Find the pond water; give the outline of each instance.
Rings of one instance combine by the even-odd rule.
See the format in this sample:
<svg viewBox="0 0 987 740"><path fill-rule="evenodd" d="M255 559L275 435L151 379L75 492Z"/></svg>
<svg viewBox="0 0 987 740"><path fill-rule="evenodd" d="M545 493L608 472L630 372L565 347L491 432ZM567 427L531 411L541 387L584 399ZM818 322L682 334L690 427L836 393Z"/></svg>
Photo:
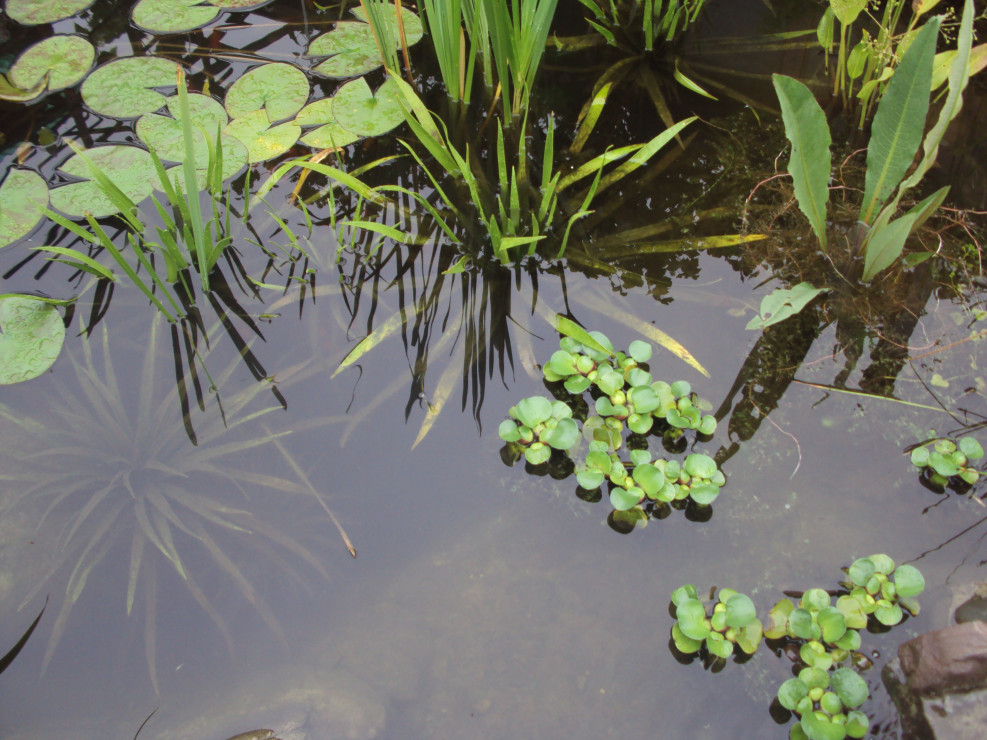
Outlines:
<svg viewBox="0 0 987 740"><path fill-rule="evenodd" d="M324 200L312 205L308 257L293 264L264 254L250 242L289 249L279 225L260 211L236 244L244 273L267 285L254 291L229 263L219 263L230 287L201 309L211 342L185 340L132 286L118 285L88 339L80 335L100 300L93 280L29 255L27 246L79 244L49 223L0 253L4 290L81 296L61 355L48 373L2 391L0 574L3 650L14 644L46 602L45 615L24 649L0 679L0 736L12 738L121 738L156 738L216 738L269 726L288 738L667 738L786 737L788 725L769 710L778 685L792 675L792 661L768 648L710 671L672 650L670 593L683 583L743 590L764 613L787 591L837 587L841 566L879 551L921 567L927 583L920 612L892 630L864 634L872 736L897 737L897 723L879 672L903 640L947 624L955 588L983 578L985 513L979 497L929 491L904 452L908 445L985 419L980 301L960 263L925 263L869 295L839 289L797 317L761 332L744 330L763 296L792 274L818 269L818 254L795 254L794 215L777 215L778 238L746 247L621 258L616 245L584 237L565 261L541 260L444 275L459 253L436 237L416 246L363 239L340 245ZM712 508L675 509L626 535L608 525L609 503L579 497L575 480L504 465L496 427L519 398L547 393L539 367L558 347L557 312L608 335L618 349L661 330L685 345L709 376L659 347L649 364L655 377L688 380L720 421L715 436L689 447L716 456L728 482ZM740 229L740 206L785 146L779 125L764 113L690 100L712 123L672 167L641 192L626 190L600 234L678 217L675 237L724 233ZM301 52L339 13L288 1L222 17L204 31L155 38L131 27L112 1L5 42L9 56L52 31L80 34L95 42L99 58L162 53L188 64L191 83L225 87L259 60L305 62ZM70 152L38 141L40 129L87 142L132 141L132 126L87 113L72 89L29 107L4 108L4 170L20 164L51 178ZM813 27L811 18L780 3L713 1L693 48L697 68L711 39ZM772 106L768 70L812 75L820 55L806 49L731 59L731 85ZM550 57L546 100L570 123L593 83L588 73L576 98L564 55ZM634 140L654 135L654 113L628 95L605 124ZM353 166L397 151L393 138L383 137L350 147ZM371 176L420 183L421 174L405 161ZM309 233L299 209L274 207L298 235ZM357 199L339 192L337 214L352 217ZM284 204L296 181L284 181L267 200ZM969 115L979 115L983 88L972 85ZM761 201L781 211L784 196L773 190ZM718 220L696 216L719 206L728 214ZM254 165L255 186L273 166ZM175 384L187 388L187 420Z"/></svg>

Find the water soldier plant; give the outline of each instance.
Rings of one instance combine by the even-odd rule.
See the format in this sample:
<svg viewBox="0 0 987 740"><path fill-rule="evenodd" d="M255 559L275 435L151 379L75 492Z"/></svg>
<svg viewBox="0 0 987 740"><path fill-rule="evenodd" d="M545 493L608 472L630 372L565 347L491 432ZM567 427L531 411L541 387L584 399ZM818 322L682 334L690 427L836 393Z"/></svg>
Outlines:
<svg viewBox="0 0 987 740"><path fill-rule="evenodd" d="M924 579L919 569L907 564L897 565L887 555L877 554L855 560L845 571L848 576L834 606L831 593L817 587L804 591L797 606L789 599L782 599L772 607L763 625L750 598L731 589L721 589L711 612L703 603L695 586L690 584L679 587L670 595L676 619L671 629L671 643L681 654L703 656L707 666L720 665L735 653L736 646L749 656L757 650L762 638L799 650L783 650L801 667L797 676L782 683L775 694L779 705L798 717L788 737L812 740L842 740L847 737L862 738L869 732L869 718L858 709L870 697L867 684L854 667L867 667L870 663L859 651L861 644L860 632L872 618L876 624L891 628L903 619L902 606L914 615L920 610L917 597L924 589Z"/></svg>
<svg viewBox="0 0 987 740"><path fill-rule="evenodd" d="M647 447L648 438L659 436L668 450L683 447L684 435L691 430L701 438L709 438L715 431L716 419L700 410L710 405L693 393L687 381L654 381L645 364L652 354L651 344L636 339L625 352L615 351L609 338L599 332L588 332L560 315L556 325L562 335L560 348L542 368L546 382L561 399L555 401L539 396L527 398L509 410L510 418L500 424L498 436L508 444L505 458L514 461L523 456L532 466L547 462L555 449L571 460L579 487L588 493L608 484L610 502L622 522L645 522L649 514L664 510L670 504L706 507L716 499L726 480L712 457L695 451L682 460L655 458ZM590 404L582 397L589 394Z"/></svg>

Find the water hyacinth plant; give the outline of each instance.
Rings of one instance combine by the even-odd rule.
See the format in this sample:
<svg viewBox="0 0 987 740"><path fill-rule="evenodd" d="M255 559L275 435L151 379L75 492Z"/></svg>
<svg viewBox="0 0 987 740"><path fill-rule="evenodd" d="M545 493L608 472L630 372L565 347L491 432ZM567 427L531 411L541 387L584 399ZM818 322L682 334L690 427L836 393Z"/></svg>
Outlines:
<svg viewBox="0 0 987 740"><path fill-rule="evenodd" d="M870 697L866 682L853 669L841 668L831 673L818 668L808 667L799 672L798 677L787 680L778 689L777 696L779 703L800 718L791 729L789 736L792 740L841 740L846 737L864 738L869 730L869 718L857 709Z"/></svg>
<svg viewBox="0 0 987 740"><path fill-rule="evenodd" d="M912 464L928 477L928 481L933 485L942 488L959 481L973 487L978 481L982 473L970 463L984 457L984 450L978 441L970 436L965 436L955 441L948 438L937 438L925 442L911 449L910 457Z"/></svg>
<svg viewBox="0 0 987 740"><path fill-rule="evenodd" d="M686 654L698 653L704 648L709 658L727 659L733 655L736 646L749 656L756 651L762 636L762 625L756 614L755 606L749 597L728 588L720 589L717 600L710 613L699 597L696 587L690 583L675 590L671 598L676 610L676 622L672 628L672 639L677 649Z"/></svg>

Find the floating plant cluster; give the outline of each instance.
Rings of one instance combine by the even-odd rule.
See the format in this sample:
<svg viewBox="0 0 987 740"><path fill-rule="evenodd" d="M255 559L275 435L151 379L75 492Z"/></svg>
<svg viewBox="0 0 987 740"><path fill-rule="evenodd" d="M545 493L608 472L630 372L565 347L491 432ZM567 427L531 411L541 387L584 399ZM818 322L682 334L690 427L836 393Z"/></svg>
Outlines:
<svg viewBox="0 0 987 740"><path fill-rule="evenodd" d="M868 685L853 667L870 664L859 651L861 644L860 632L872 619L876 626L891 627L903 621L905 610L916 616L920 608L917 598L926 586L920 570L908 564L897 565L887 555L877 554L855 560L845 571L847 576L836 595L819 587L804 591L797 605L787 597L775 603L764 623L758 618L752 599L731 589L721 589L711 608L704 604L695 585L687 584L676 589L671 596L676 618L671 630L672 642L680 653L702 655L709 665L729 659L738 647L748 656L756 652L762 638L780 643L801 667L798 675L782 683L777 692L778 703L799 718L789 734L792 739L827 740L864 737L870 728L867 716L858 709L869 697Z"/></svg>
<svg viewBox="0 0 987 740"><path fill-rule="evenodd" d="M955 441L945 437L932 439L911 449L911 462L933 486L944 489L948 486L964 484L972 486L978 482L981 472L970 463L984 457L984 449L974 437L965 436Z"/></svg>
<svg viewBox="0 0 987 740"><path fill-rule="evenodd" d="M649 437L660 436L668 449L680 444L688 431L707 438L716 430L716 419L702 410L710 405L695 394L687 381L654 380L645 363L651 358L652 345L638 339L630 343L627 352L614 350L612 342L601 332L589 332L559 316L560 346L543 369L546 381L562 399L554 401L543 396L527 397L509 410L509 417L499 426L499 436L506 442L512 462L523 456L529 465L547 463L555 450L571 459L580 488L592 492L607 482L611 505L630 524L644 520L657 508L678 502L706 506L716 499L726 479L711 456L700 453L689 453L683 460L655 458L647 447Z"/></svg>

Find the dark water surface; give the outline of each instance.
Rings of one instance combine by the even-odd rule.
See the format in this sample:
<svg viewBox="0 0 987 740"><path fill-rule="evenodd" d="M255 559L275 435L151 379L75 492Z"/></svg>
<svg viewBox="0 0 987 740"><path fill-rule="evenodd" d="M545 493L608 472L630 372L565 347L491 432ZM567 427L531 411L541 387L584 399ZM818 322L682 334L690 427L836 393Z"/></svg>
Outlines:
<svg viewBox="0 0 987 740"><path fill-rule="evenodd" d="M0 592L4 646L13 644L49 596L45 618L17 661L0 678L0 736L13 738L129 738L155 708L140 738L223 738L276 722L288 738L706 738L787 736L768 711L777 686L791 675L791 663L763 646L751 660L714 673L677 660L669 644L669 595L683 583L741 589L764 614L786 589L835 588L843 565L876 551L919 565L928 583L921 614L886 634L862 634L876 667L865 674L874 694L866 710L877 736L895 737L893 714L879 681L879 668L909 636L946 625L954 586L982 577L984 509L977 499L927 491L902 451L934 428L942 434L956 427L931 396L935 391L949 409L984 413L980 343L967 340L983 322L921 269L910 280L912 303L872 307L873 323L853 326L838 297L762 334L744 329L763 295L778 285L770 270L792 271L785 245L616 261L619 271L600 275L575 253L563 277L549 264L446 276L448 245L347 249L336 267L336 237L327 221L318 223L310 241L316 289L235 293L259 331L235 323L264 370L251 374L222 330L203 360L220 389L190 414L201 441L193 447L180 420L170 330L134 289L120 286L89 344L97 377L106 379L103 326L123 409L150 438L177 439L164 462L203 461L179 485L244 511L303 546L326 572L252 528L210 528L229 565L188 532L175 531L185 568L216 612L209 616L174 569L149 542L144 557L159 561L138 578L131 615L126 612L134 517L100 534L80 526L94 549L106 548L76 605L60 620L78 549L51 573L77 510L65 504L42 518L56 492L30 482L33 452L87 439L108 426L101 396L87 395L85 344L77 330L89 309L78 308L62 356L42 378L3 390ZM512 403L545 390L537 368L559 345L550 317L563 311L624 347L643 334L634 317L678 339L709 372L708 379L661 348L650 362L655 377L687 380L714 408L721 424L712 440L695 447L720 458L728 482L706 522L680 511L625 536L606 526L610 505L580 500L573 477L560 481L503 465L496 428ZM767 120L764 135L741 110L720 122L736 128L706 135L696 155L643 194L626 193L628 208L612 217L617 229L743 200L783 146ZM287 1L235 20L254 27L222 33L223 45L291 61L327 16ZM52 243L44 227L0 253L5 291L41 289L58 296L87 285L26 258L26 247ZM751 1L729 16L713 1L707 34L778 31L762 3ZM60 119L42 102L28 113L61 136L120 137L114 124L80 112ZM143 46L143 35L114 26L106 3L97 3L86 28L105 40L100 52ZM417 312L352 367L330 376L362 338L411 305ZM95 477L124 459L143 461L138 434L116 433L116 445L80 466ZM248 64L224 59L197 62L192 71L232 80ZM36 147L24 164L50 174L66 154L60 147ZM924 407L822 389L809 383L877 390ZM260 276L268 262L245 242L238 244L248 274ZM355 560L311 490L320 494L359 552ZM716 187L708 176L725 150L738 158ZM71 425L58 415L60 393L81 403ZM262 217L255 227L264 243L287 243ZM7 143L26 136L6 108ZM141 398L162 402L159 416L141 415ZM269 16L290 19L290 31L258 25ZM848 362L848 337L861 339L859 360ZM274 377L287 408L256 376ZM441 412L416 446L430 408ZM377 142L365 156L381 156L390 142ZM896 345L909 346L910 365L895 353ZM43 673L46 649L64 627ZM797 63L811 68L819 60L803 53ZM70 91L50 105L76 103ZM293 182L270 197L282 203ZM159 42L180 49L184 36ZM783 17L784 29L808 26ZM771 151L754 163L758 145Z"/></svg>

